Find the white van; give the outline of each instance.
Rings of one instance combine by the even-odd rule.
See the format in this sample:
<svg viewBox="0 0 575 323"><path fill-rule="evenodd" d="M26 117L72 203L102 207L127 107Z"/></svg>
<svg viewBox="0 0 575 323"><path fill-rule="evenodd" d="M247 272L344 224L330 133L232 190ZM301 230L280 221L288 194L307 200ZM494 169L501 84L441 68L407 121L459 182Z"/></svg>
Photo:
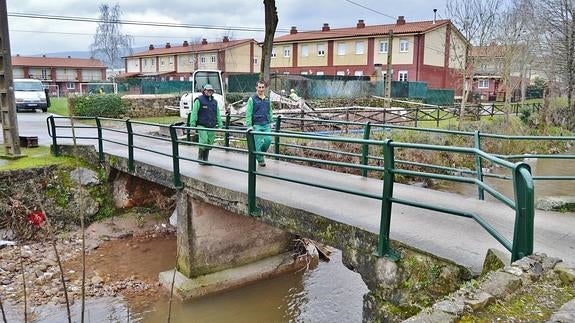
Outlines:
<svg viewBox="0 0 575 323"><path fill-rule="evenodd" d="M40 80L32 79L13 79L14 86L14 90L16 109L18 112L22 110L33 110L40 109L44 112L46 112L49 105L49 99L42 83Z"/></svg>

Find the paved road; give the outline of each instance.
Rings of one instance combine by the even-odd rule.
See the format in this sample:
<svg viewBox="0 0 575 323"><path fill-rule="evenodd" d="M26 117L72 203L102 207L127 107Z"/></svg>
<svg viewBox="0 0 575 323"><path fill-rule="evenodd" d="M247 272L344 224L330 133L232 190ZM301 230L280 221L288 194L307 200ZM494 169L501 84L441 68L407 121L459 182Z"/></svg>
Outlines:
<svg viewBox="0 0 575 323"><path fill-rule="evenodd" d="M499 243L472 220L427 210L394 204L391 227L391 238L467 266L476 272L480 271L487 248L504 249ZM379 233L380 201L311 187L258 176L257 195L321 215L336 221L356 226L374 233ZM474 210L511 241L515 213L503 204L478 200L460 195L405 185L394 184L394 197L466 210ZM537 211L535 219L535 250L564 259L571 264L575 264L575 214ZM318 184L337 186L381 195L382 185L381 180L370 179L277 161L269 160L268 167L259 170L271 175L280 175L307 181L311 179ZM199 166L195 163L182 161L180 167L183 174L224 187L242 192L247 192L247 174L217 167ZM20 134L38 136L40 144L50 144L51 140L47 132L45 123L46 113L18 113ZM246 155L221 151L212 151L209 160L240 168L248 168ZM168 169L172 167L172 159L137 150L134 157L143 162ZM139 137L135 144L170 153L170 144ZM126 148L119 145L105 143L105 151L119 156L127 156ZM196 148L181 146L181 156L196 156ZM121 142L126 142L121 134L110 132L105 135ZM94 134L94 130L78 129L77 135Z"/></svg>

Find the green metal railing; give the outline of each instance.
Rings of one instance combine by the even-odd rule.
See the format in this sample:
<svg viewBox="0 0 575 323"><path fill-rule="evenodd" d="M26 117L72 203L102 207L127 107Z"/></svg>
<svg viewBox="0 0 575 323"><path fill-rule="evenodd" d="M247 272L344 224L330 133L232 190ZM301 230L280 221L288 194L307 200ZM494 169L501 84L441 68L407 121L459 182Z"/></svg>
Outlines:
<svg viewBox="0 0 575 323"><path fill-rule="evenodd" d="M390 231L392 208L394 203L436 211L472 219L476 222L512 253L512 261L532 253L533 249L534 192L532 176L528 165L524 163L513 163L502 158L485 152L478 147L455 147L395 142L388 140L369 140L370 129L375 125L366 124L363 133L363 139L346 137L324 136L286 132L281 131L282 118L278 118L275 130L269 133L248 130L228 129L201 129L216 132L225 138L231 136L246 136L247 148L238 148L229 146L207 145L188 141L183 134L200 128L123 120L96 117L94 118L76 118L80 120L94 120L95 125L79 125L74 128L92 129L93 135L76 136L76 139L97 141L98 153L100 162L104 162L104 144L113 144L127 147L128 163L128 170L134 173L137 151L143 151L172 158L173 183L176 188L182 188L180 166L181 160L196 162L200 160L184 156L180 152L180 145L192 145L200 147L207 147L247 154L247 168L213 161L201 161L207 164L248 174L247 190L248 194L247 210L250 215L256 216L260 214L256 198L258 178L265 177L338 192L375 199L381 201L379 242L376 250L378 255L397 260L398 254L390 247ZM479 215L472 212L421 203L415 200L397 198L393 196L394 179L395 175L426 177L473 184L485 191L515 211L515 221L513 239L509 240L488 223ZM485 160L511 170L514 189L514 198L509 198L488 185L481 176L469 177L424 172L403 169L396 166L403 164L394 158L396 149L408 149L429 150L472 155L478 160ZM376 194L349 189L344 184L337 186L323 184L301 178L289 177L279 173L261 172L256 169L256 158L259 155L283 160L313 163L358 169L362 174L372 171L382 172L384 176L382 183L382 194ZM281 139L309 140L354 145L361 150L359 162L344 162L284 154L277 148L281 143ZM72 138L72 136L60 133L73 126L60 124L57 120L69 118L50 116L47 121L53 145L53 154L59 154L58 139ZM255 151L255 136L259 135L273 136L276 146L273 153ZM366 162L371 157L366 154L371 146L383 150L383 167L370 165ZM142 126L168 129L169 137L164 137L139 130ZM150 141L158 141L163 144L155 148ZM170 142L168 150L164 144Z"/></svg>

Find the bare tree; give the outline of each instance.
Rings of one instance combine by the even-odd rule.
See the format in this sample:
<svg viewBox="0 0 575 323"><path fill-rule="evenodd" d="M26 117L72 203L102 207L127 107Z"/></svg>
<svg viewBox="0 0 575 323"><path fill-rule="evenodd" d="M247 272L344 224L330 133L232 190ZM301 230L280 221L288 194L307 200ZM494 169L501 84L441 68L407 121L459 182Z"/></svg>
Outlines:
<svg viewBox="0 0 575 323"><path fill-rule="evenodd" d="M447 46L451 46L451 59L461 67L457 72L462 82L462 98L459 110L459 121L458 128L461 129L463 119L465 111L465 102L467 101L471 86L468 82L473 79L474 69L474 63L471 54L471 46L483 46L492 40L494 27L499 10L501 6L502 0L449 0L446 6L447 16L469 42L464 44L453 42ZM464 46L464 48L459 47Z"/></svg>
<svg viewBox="0 0 575 323"><path fill-rule="evenodd" d="M571 127L575 127L575 106L574 102L575 82L575 3L570 0L542 0L538 2L537 10L539 21L543 28L542 35L543 48L547 50L546 54L549 59L550 75L556 76L565 89L570 113L567 114L569 125Z"/></svg>
<svg viewBox="0 0 575 323"><path fill-rule="evenodd" d="M110 68L120 67L121 57L125 54L132 55L132 49L133 37L129 35L125 35L121 33L121 26L120 22L121 12L119 3L112 7L106 4L103 4L99 6L100 12L100 21L93 42L90 46L91 55L100 59Z"/></svg>
<svg viewBox="0 0 575 323"><path fill-rule="evenodd" d="M509 7L500 17L497 32L496 39L500 46L498 46L501 67L500 72L502 88L506 90L505 103L506 118L508 121L509 115L509 108L512 96L519 87L522 86L522 98L524 95L524 81L527 65L533 61L532 50L537 37L536 26L532 23L532 19L534 12L534 1L530 0L514 0Z"/></svg>
<svg viewBox="0 0 575 323"><path fill-rule="evenodd" d="M271 58L273 46L273 42L274 36L277 26L279 20L277 12L277 8L274 0L264 0L265 14L265 36L262 48L262 57L260 71L260 79L264 80L267 83L269 83L270 77L270 72Z"/></svg>

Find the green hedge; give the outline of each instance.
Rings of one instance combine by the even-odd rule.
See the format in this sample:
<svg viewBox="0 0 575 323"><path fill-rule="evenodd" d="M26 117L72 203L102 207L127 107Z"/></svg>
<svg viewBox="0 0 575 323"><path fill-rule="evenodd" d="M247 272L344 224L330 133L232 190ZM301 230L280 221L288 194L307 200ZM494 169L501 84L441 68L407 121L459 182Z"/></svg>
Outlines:
<svg viewBox="0 0 575 323"><path fill-rule="evenodd" d="M68 98L69 102L70 114L78 116L96 116L114 118L122 118L127 111L127 108L121 99L119 95L113 94L89 94L87 95L70 97Z"/></svg>

